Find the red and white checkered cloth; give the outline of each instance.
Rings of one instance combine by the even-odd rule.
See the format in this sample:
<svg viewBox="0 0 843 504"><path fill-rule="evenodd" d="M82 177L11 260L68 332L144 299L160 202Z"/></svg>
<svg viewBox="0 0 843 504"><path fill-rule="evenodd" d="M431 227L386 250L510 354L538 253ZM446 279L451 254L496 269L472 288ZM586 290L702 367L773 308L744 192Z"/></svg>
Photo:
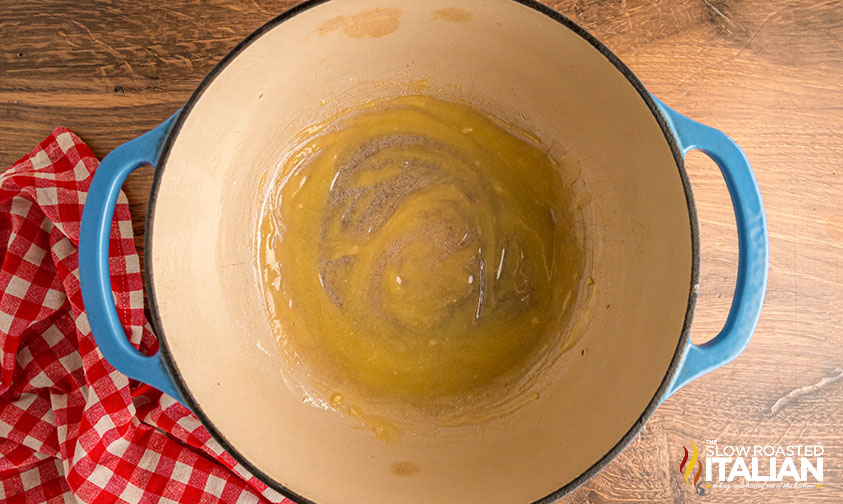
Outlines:
<svg viewBox="0 0 843 504"><path fill-rule="evenodd" d="M283 502L282 496L253 477L216 443L195 416L168 395L129 379L106 362L96 345L85 314L79 286L77 251L81 214L90 180L99 162L87 146L69 130L60 127L30 153L0 175L0 290L0 347L3 356L0 383L0 503L65 502L104 503L175 502ZM111 237L111 276L119 315L132 343L151 354L159 346L144 315L142 281L126 196L121 194L116 208Z"/></svg>

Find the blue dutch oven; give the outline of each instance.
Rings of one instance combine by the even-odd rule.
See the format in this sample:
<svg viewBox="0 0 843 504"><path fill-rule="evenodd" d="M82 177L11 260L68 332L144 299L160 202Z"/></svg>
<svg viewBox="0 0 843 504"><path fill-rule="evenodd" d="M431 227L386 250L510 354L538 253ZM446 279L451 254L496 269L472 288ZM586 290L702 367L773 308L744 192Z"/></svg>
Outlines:
<svg viewBox="0 0 843 504"><path fill-rule="evenodd" d="M79 250L81 286L90 327L105 358L124 374L162 390L193 411L225 449L266 484L298 502L368 502L549 502L566 494L599 471L632 441L658 405L681 387L735 359L749 343L762 307L768 271L768 235L760 191L746 156L723 132L688 119L649 94L631 71L599 41L564 16L532 0L466 0L455 5L444 0L314 0L279 15L245 39L215 67L178 112L151 131L118 147L101 162L90 187L83 216ZM430 92L448 92L504 118L516 118L549 145L559 145L581 165L579 179L593 198L583 209L594 281L575 328L582 336L543 376L541 394L515 411L478 425L444 426L425 424L408 430L397 443L385 443L350 419L309 403L283 380L285 363L277 349L255 273L254 239L259 215L258 196L299 130L345 107L375 98L409 92L419 79L428 82ZM734 207L740 249L734 298L724 328L710 342L695 346L688 338L699 282L699 236L695 205L682 158L693 149L703 151L719 165ZM121 186L129 172L148 163L156 168L146 221L146 282L152 322L162 346L156 355L144 356L128 342L115 310L109 276L108 242L114 207Z"/></svg>

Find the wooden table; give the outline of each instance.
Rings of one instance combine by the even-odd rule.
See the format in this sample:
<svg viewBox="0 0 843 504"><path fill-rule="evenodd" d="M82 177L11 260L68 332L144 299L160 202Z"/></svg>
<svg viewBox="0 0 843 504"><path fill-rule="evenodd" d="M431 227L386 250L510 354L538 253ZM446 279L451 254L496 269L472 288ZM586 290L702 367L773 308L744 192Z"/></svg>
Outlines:
<svg viewBox="0 0 843 504"><path fill-rule="evenodd" d="M840 265L843 252L843 2L837 0L782 1L680 0L568 0L549 3L588 29L619 55L654 94L687 115L726 131L742 145L753 163L763 194L769 219L771 264L767 301L758 329L748 349L732 364L686 387L662 405L637 440L600 474L568 498L568 502L843 502L843 284ZM99 156L158 124L176 110L208 71L236 42L295 1L188 0L91 2L0 0L0 166L9 166L60 124L77 132ZM721 444L822 444L824 448L824 488L774 490L697 488L684 482L678 468L684 443L716 440ZM736 275L736 238L734 220L724 184L713 162L694 152L687 161L697 201L702 233L701 295L691 339L701 343L716 333L726 318ZM142 252L142 229L152 169L135 171L124 187L132 206L138 247Z"/></svg>

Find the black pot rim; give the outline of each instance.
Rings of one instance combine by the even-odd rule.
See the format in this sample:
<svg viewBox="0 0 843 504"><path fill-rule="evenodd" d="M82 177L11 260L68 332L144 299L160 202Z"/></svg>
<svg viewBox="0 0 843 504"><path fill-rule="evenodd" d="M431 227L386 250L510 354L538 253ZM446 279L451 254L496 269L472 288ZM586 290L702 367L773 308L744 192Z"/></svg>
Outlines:
<svg viewBox="0 0 843 504"><path fill-rule="evenodd" d="M563 486L531 504L550 504L570 493L602 470L634 440L664 398L681 362L687 344L697 296L696 286L699 281L699 231L696 209L691 186L684 164L684 159L672 131L652 97L632 71L610 50L591 34L561 13L534 0L506 0L515 2L542 13L578 35L595 48L622 73L639 94L657 121L672 152L684 190L688 209L692 247L692 264L687 307L682 330L669 367L658 389L640 416L619 441L596 462L578 476ZM286 487L249 462L221 433L203 411L189 390L172 355L157 309L158 305L154 287L154 276L151 258L153 253L153 227L156 201L162 177L173 142L194 105L216 76L247 47L265 33L298 14L330 0L307 0L271 19L240 42L206 75L179 113L164 142L155 172L146 216L145 231L145 279L149 302L151 323L160 342L160 350L178 389L192 410L216 441L254 476L284 496L301 504L317 504L311 500Z"/></svg>

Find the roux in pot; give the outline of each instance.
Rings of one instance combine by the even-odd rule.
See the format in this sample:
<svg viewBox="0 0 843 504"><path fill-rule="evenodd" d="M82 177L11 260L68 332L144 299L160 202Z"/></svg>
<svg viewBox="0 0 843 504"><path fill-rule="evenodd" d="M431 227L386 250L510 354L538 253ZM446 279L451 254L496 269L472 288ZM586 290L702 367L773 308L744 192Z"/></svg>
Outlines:
<svg viewBox="0 0 843 504"><path fill-rule="evenodd" d="M553 348L563 346L585 267L585 248L581 220L570 183L563 183L564 168L548 156L548 149L498 120L467 106L421 94L367 104L304 131L271 185L262 216L259 235L259 264L269 315L281 349L297 381L327 404L348 393L390 401L424 402L456 397L519 380Z"/></svg>

